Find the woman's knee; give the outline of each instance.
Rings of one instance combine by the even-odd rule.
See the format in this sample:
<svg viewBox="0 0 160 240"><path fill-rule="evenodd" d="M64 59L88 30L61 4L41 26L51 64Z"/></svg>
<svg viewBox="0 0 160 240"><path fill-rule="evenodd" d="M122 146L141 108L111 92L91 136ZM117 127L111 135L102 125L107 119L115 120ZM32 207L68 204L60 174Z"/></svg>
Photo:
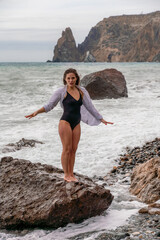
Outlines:
<svg viewBox="0 0 160 240"><path fill-rule="evenodd" d="M66 146L68 147L63 148L63 153L67 155L70 155L72 152L72 147L70 146Z"/></svg>
<svg viewBox="0 0 160 240"><path fill-rule="evenodd" d="M73 146L75 147L72 147L72 154L75 154L77 150L77 146Z"/></svg>

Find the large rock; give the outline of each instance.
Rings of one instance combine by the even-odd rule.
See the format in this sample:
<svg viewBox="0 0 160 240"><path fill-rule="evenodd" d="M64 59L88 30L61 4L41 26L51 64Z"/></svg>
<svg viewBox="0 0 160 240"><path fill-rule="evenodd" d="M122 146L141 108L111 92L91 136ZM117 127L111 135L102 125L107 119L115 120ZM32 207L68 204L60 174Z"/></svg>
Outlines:
<svg viewBox="0 0 160 240"><path fill-rule="evenodd" d="M75 62L79 60L78 50L76 46L76 43L71 30L70 28L66 28L65 31L62 32L62 36L58 41L56 47L55 45L54 53L53 62Z"/></svg>
<svg viewBox="0 0 160 240"><path fill-rule="evenodd" d="M76 174L76 176L79 180L79 182L65 182L63 178L63 171L50 165L36 163L34 164L26 160L14 159L11 157L5 157L1 159L0 166L0 228L15 228L13 229L28 227L48 227L55 228L66 225L68 223L78 222L90 217L98 215L108 208L112 201L113 197L109 191L93 182L90 178L82 175Z"/></svg>
<svg viewBox="0 0 160 240"><path fill-rule="evenodd" d="M2 150L3 153L12 152L16 152L14 151L21 150L22 148L29 147L35 147L37 143L42 144L43 144L43 142L31 139L27 139L23 138L22 139L15 143L10 143L5 146Z"/></svg>
<svg viewBox="0 0 160 240"><path fill-rule="evenodd" d="M127 91L126 82L124 77L123 74L115 69L105 69L105 70L97 72L92 73L83 77L83 78L81 81L82 86L84 86L87 90L89 92L90 96L92 99L96 99L113 98L126 97L128 96Z"/></svg>
<svg viewBox="0 0 160 240"><path fill-rule="evenodd" d="M143 201L143 202L148 203L152 203L160 199L160 157L156 157L142 164L136 166L133 171L131 178L131 181L130 192L135 195Z"/></svg>

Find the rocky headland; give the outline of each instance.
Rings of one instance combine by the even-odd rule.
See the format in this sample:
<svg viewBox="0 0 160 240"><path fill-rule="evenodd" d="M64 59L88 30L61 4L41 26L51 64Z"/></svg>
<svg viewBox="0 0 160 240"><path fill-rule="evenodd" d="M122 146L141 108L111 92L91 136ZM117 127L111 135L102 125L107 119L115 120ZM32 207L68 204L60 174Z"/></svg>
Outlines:
<svg viewBox="0 0 160 240"><path fill-rule="evenodd" d="M52 61L55 62L119 62L160 62L160 10L152 13L136 15L132 15L112 16L108 18L104 18L103 20L96 24L96 26L92 27L88 35L82 43L77 46L71 29L69 27L65 29L62 33L62 37L58 40L57 44L54 49L54 55Z"/></svg>

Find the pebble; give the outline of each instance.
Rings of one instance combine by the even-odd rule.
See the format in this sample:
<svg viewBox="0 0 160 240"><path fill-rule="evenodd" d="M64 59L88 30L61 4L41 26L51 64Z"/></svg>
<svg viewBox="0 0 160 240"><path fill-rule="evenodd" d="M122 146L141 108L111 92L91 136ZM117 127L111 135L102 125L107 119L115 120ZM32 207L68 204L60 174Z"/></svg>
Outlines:
<svg viewBox="0 0 160 240"><path fill-rule="evenodd" d="M133 232L132 235L136 236L140 234L140 232Z"/></svg>

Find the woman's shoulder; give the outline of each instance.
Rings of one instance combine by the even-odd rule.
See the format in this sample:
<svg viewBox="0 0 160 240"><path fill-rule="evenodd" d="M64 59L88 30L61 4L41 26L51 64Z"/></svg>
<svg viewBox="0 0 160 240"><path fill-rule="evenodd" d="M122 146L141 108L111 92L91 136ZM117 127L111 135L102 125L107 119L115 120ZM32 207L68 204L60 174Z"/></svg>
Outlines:
<svg viewBox="0 0 160 240"><path fill-rule="evenodd" d="M85 88L81 86L78 85L77 87L81 90L85 90Z"/></svg>
<svg viewBox="0 0 160 240"><path fill-rule="evenodd" d="M77 87L85 94L87 91L84 87L80 86Z"/></svg>
<svg viewBox="0 0 160 240"><path fill-rule="evenodd" d="M65 91L66 87L64 86L62 87L57 88L54 92L59 93L63 93Z"/></svg>
<svg viewBox="0 0 160 240"><path fill-rule="evenodd" d="M80 90L84 93L83 94L86 98L90 98L90 96L87 90L85 90L87 89L81 86L79 86Z"/></svg>

